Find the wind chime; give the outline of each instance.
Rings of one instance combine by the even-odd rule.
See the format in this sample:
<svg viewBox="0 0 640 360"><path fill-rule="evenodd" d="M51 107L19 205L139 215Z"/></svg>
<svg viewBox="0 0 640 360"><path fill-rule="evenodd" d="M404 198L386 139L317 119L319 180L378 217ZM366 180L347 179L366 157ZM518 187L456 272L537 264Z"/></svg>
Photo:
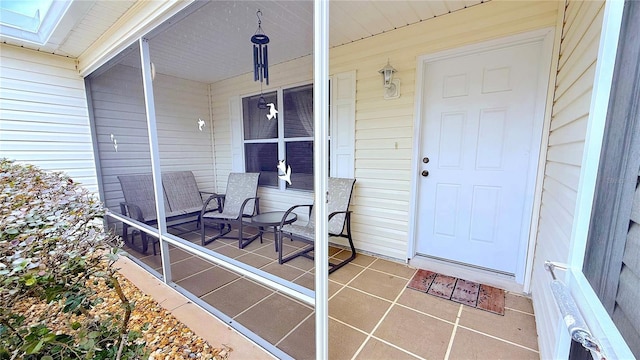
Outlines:
<svg viewBox="0 0 640 360"><path fill-rule="evenodd" d="M258 101L258 109L266 109L267 105L262 93L262 85L264 80L268 86L269 84L268 61L268 49L267 45L269 42L269 37L265 35L261 27L261 17L262 13L259 9L256 13L258 20L258 27L255 34L250 38L253 45L254 73L254 81L260 81L260 85L261 89L260 93L260 97Z"/></svg>

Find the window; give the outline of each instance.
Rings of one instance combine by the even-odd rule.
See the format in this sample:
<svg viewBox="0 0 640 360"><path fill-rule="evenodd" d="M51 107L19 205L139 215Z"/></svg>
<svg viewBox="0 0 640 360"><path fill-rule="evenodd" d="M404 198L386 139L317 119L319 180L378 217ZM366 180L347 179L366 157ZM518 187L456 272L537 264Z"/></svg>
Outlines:
<svg viewBox="0 0 640 360"><path fill-rule="evenodd" d="M306 190L313 190L313 123L309 118L313 102L313 84L301 86L293 86L276 90L263 94L266 104L273 103L278 112L277 117L271 120L267 120L268 109L258 109L260 95L244 96L233 96L229 98L229 115L231 134L231 172L261 172L259 185L283 190L287 188ZM330 177L355 178L355 100L356 91L355 70L332 75L330 80L329 131L329 159ZM278 179L277 165L279 160L285 160L291 167L292 187Z"/></svg>
<svg viewBox="0 0 640 360"><path fill-rule="evenodd" d="M34 0L27 1L21 0L4 0L0 2L0 34L9 37L42 45L46 43L70 5L72 1Z"/></svg>
<svg viewBox="0 0 640 360"><path fill-rule="evenodd" d="M261 172L259 185L276 187L285 186L289 188L301 190L313 190L313 137L314 133L313 92L313 84L283 89L262 95L266 104L273 104L278 113L270 119L270 107L259 108L260 95L249 96L242 99L242 111L244 140L245 170L249 172ZM285 160L286 166L291 168L291 185L283 181L280 186L277 166L280 160Z"/></svg>

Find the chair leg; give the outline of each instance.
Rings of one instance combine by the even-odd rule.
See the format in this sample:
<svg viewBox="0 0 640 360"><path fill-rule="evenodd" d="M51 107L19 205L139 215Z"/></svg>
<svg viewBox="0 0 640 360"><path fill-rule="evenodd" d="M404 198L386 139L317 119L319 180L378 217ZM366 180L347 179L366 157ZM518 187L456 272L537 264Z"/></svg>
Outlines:
<svg viewBox="0 0 640 360"><path fill-rule="evenodd" d="M216 224L217 228L218 226L219 234L212 237L208 239L206 239L206 226L204 222L202 222L201 225L201 242L202 246L205 246L210 243L220 238L225 238L225 234L226 235L231 232L231 225L226 223L224 223Z"/></svg>
<svg viewBox="0 0 640 360"><path fill-rule="evenodd" d="M353 260L356 256L356 252L351 233L350 224L350 213L347 213L345 221L346 221L347 235L339 235L348 239L349 244L351 252L351 256L348 258L337 264L330 264L329 274L330 274L342 267Z"/></svg>
<svg viewBox="0 0 640 360"><path fill-rule="evenodd" d="M283 233L280 233L278 241L279 249L278 256L278 260L279 264L283 264L297 257L302 256L310 259L314 259L308 253L314 250L314 246L312 245L299 250L293 252L293 253L289 254L285 257L283 257L283 237L284 239ZM290 236L291 241L295 240Z"/></svg>
<svg viewBox="0 0 640 360"><path fill-rule="evenodd" d="M248 238L244 238L243 235L243 224L242 217L239 222L239 232L238 237L239 245L239 249L242 249L248 245L256 239L256 238L260 237L262 244L262 238L261 234L262 234L260 231L255 235Z"/></svg>

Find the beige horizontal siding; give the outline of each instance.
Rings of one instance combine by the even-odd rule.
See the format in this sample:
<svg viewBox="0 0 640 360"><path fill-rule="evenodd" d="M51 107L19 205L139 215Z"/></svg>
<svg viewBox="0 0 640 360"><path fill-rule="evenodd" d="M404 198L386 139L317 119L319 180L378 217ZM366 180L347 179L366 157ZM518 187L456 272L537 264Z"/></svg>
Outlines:
<svg viewBox="0 0 640 360"><path fill-rule="evenodd" d="M105 204L113 210L119 212L119 202L124 199L117 175L147 173L151 172L151 161L140 69L122 65L116 65L96 78L91 80L92 101L99 153ZM213 191L215 182L209 114L208 85L158 74L153 82L156 113L156 120L161 171L173 171L188 170L193 172L200 189L204 191ZM200 118L207 123L202 132L198 130L197 122ZM110 137L113 133L118 143L118 151L116 152Z"/></svg>
<svg viewBox="0 0 640 360"><path fill-rule="evenodd" d="M51 55L3 44L0 44L0 156L26 163L34 164L46 170L63 171L93 192L98 191L90 128L83 80L77 73L75 60L63 57Z"/></svg>
<svg viewBox="0 0 640 360"><path fill-rule="evenodd" d="M492 1L368 39L332 49L330 60L331 72L338 72L356 69L357 75L356 130L356 171L358 200L354 212L354 228L357 246L361 248L405 260L410 240L408 224L411 187L414 134L415 87L417 57L442 50L539 28L554 26L556 21L557 2L496 2ZM385 65L387 58L397 71L395 77L400 79L400 99L384 101L379 70Z"/></svg>
<svg viewBox="0 0 640 360"><path fill-rule="evenodd" d="M557 333L561 319L549 287L549 276L544 269L543 262L548 260L566 263L569 259L569 245L572 234L579 181L591 101L604 8L604 1L569 1L565 12L562 33L547 153L547 162L544 179L536 249L532 279L532 293L537 325L541 358L549 358L555 353L557 344Z"/></svg>
<svg viewBox="0 0 640 360"><path fill-rule="evenodd" d="M409 207L411 196L411 171L414 135L415 84L417 57L442 50L530 30L555 26L558 6L556 1L542 2L492 1L335 48L330 49L330 74L356 70L356 111L355 170L356 184L352 203L354 240L357 248L405 260L409 243L408 232ZM259 92L259 83L252 82L252 76L247 75L215 83L211 86L213 110L218 187L224 186L224 180L231 167L230 163L220 161L231 153L228 101L229 97ZM294 84L312 80L312 58L306 57L270 68L271 87ZM384 100L379 71L388 60L398 70L395 76L400 79L401 97L394 100ZM292 201L285 196L276 198L276 192L269 192L261 202L268 208L276 208L270 203L288 204ZM374 6L363 2L360 6Z"/></svg>

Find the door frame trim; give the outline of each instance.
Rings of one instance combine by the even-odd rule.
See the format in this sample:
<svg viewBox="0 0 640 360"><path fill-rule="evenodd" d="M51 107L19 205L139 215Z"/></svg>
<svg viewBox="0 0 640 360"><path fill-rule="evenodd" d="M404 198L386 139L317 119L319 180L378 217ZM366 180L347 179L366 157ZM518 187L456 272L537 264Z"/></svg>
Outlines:
<svg viewBox="0 0 640 360"><path fill-rule="evenodd" d="M412 161L411 192L407 257L407 261L411 262L416 255L417 241L417 216L419 197L419 176L422 142L422 135L423 127L421 121L423 106L424 91L423 87L426 64L435 61L508 47L521 44L542 41L543 53L541 58L538 82L538 91L535 102L534 131L541 134L540 138L533 139L531 146L531 163L528 170L527 199L524 204L528 209L524 223L530 226L523 226L520 246L519 244L517 269L513 281L521 287L526 294L530 291L530 276L532 269L536 235L537 221L540 210L540 201L542 189L542 178L540 174L544 172L544 166L546 159L546 145L548 141L550 117L547 104L554 48L554 28L544 28L515 35L508 35L498 39L490 40L424 55L417 57L414 123L414 136ZM463 265L454 265L453 268L460 268L462 272L469 269ZM419 264L424 265L425 258L421 257Z"/></svg>

